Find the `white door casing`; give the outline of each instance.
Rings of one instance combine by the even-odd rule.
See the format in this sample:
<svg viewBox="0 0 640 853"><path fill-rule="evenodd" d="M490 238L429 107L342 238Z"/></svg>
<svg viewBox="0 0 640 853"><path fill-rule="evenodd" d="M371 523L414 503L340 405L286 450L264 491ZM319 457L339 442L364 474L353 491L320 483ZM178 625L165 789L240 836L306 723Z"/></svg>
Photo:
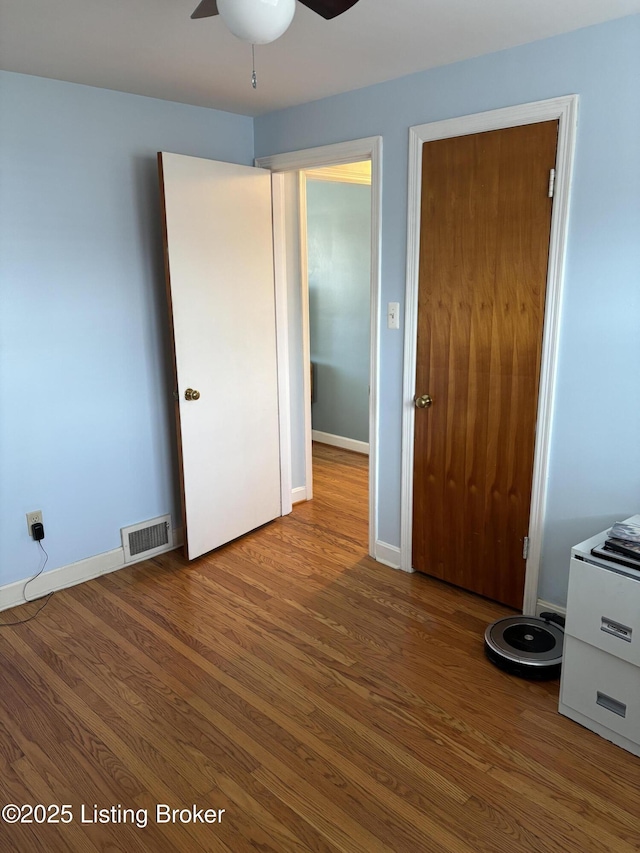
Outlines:
<svg viewBox="0 0 640 853"><path fill-rule="evenodd" d="M377 136L258 158L256 164L273 171L274 210L284 207L285 192L284 173L295 173L308 169L371 160L371 248L370 359L369 442L369 555L390 565L386 552L390 548L377 539L378 475L379 462L378 453L379 408L378 400L379 364L381 265L382 137ZM286 305L287 275L300 276L300 270L287 270L286 255L287 230L283 219L276 217L274 221L274 240L276 256L276 303ZM311 416L310 401L305 411L305 436L306 482L311 483ZM302 227L299 203L294 214L298 219L298 229ZM306 400L308 387L308 370L304 374ZM303 346L308 347L308 332ZM279 320L278 331L284 331ZM282 313L286 317L286 307Z"/></svg>
<svg viewBox="0 0 640 853"><path fill-rule="evenodd" d="M562 288L568 227L570 193L577 125L578 95L571 95L410 127L409 158L405 334L403 397L401 543L401 569L412 572L412 518L413 486L414 407L416 355L418 283L420 232L420 208L422 177L422 144L428 141L557 119L559 123L554 196L551 226L537 425L529 531L530 544L526 566L523 612L530 616L536 613L537 596L548 477L555 384L558 355Z"/></svg>
<svg viewBox="0 0 640 853"><path fill-rule="evenodd" d="M266 170L162 152L159 157L164 192L167 283L173 329L178 402L178 427L186 550L191 560L281 515L280 449L270 173ZM185 400L185 392L190 388L200 392L199 400Z"/></svg>

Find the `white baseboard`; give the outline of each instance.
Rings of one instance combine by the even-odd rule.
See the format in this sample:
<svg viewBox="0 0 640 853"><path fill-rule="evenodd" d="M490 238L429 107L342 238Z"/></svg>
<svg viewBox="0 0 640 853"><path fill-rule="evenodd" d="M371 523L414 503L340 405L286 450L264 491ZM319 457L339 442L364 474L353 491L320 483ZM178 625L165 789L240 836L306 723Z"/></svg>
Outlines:
<svg viewBox="0 0 640 853"><path fill-rule="evenodd" d="M545 612L550 611L562 616L562 617L566 618L566 608L563 607L557 604L538 599L536 606L536 616L539 616L541 612Z"/></svg>
<svg viewBox="0 0 640 853"><path fill-rule="evenodd" d="M401 563L400 548L381 541L377 540L375 544L375 559L383 564L392 568L401 570Z"/></svg>
<svg viewBox="0 0 640 853"><path fill-rule="evenodd" d="M312 430L312 440L317 442L334 446L355 452L368 455L369 453L369 443L356 440L316 430Z"/></svg>
<svg viewBox="0 0 640 853"><path fill-rule="evenodd" d="M291 494L291 498L292 504L294 504L308 500L307 499L307 493L306 486L301 486L293 488Z"/></svg>
<svg viewBox="0 0 640 853"><path fill-rule="evenodd" d="M111 551L102 553L74 563L45 572L28 585L27 592L28 599L24 597L24 588L28 578L0 587L0 612L46 595L84 582L148 559L143 555L139 558L125 563L124 549L120 547ZM183 531L181 527L173 530L173 545L164 549L163 553L181 546L183 541Z"/></svg>

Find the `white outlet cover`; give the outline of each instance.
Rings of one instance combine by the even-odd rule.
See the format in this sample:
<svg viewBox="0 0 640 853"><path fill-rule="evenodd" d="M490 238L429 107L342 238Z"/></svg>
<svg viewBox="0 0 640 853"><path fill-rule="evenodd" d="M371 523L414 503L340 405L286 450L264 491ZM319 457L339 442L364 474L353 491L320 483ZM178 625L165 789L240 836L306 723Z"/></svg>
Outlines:
<svg viewBox="0 0 640 853"><path fill-rule="evenodd" d="M32 535L32 525L35 523L43 523L42 518L42 511L38 510L26 514L27 526L28 531L29 535Z"/></svg>

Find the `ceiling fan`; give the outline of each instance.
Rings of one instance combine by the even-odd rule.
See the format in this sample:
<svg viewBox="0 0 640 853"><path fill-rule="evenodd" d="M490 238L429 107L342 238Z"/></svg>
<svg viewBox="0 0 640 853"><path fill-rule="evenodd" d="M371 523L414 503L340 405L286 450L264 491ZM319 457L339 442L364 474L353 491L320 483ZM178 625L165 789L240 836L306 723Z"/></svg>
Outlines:
<svg viewBox="0 0 640 853"><path fill-rule="evenodd" d="M256 44L266 44L280 37L290 25L295 11L295 0L202 0L190 17L196 19L220 15L230 31L240 39ZM345 12L359 0L298 0L305 6L324 18L329 20Z"/></svg>

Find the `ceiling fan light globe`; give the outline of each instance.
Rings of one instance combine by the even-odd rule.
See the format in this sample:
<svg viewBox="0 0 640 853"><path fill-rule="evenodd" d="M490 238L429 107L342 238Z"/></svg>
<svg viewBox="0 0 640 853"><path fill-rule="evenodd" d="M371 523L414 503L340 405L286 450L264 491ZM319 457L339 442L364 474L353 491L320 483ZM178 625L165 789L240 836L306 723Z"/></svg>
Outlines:
<svg viewBox="0 0 640 853"><path fill-rule="evenodd" d="M239 39L255 44L267 44L277 39L287 30L291 23L295 12L296 0L218 0L217 4L219 13L228 29Z"/></svg>

